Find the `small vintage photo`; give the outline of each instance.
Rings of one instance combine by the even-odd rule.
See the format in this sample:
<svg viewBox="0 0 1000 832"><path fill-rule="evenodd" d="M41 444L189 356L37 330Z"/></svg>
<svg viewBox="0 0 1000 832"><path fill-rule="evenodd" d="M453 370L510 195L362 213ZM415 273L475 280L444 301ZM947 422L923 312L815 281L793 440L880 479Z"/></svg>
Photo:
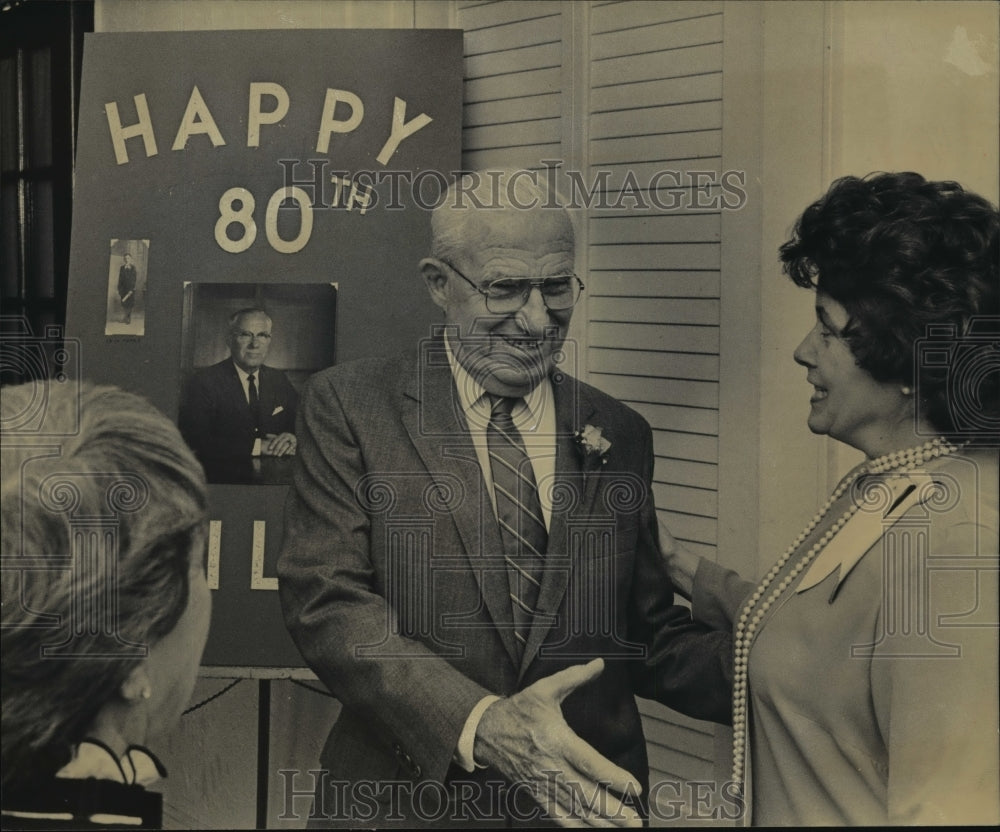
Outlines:
<svg viewBox="0 0 1000 832"><path fill-rule="evenodd" d="M110 248L105 335L143 336L145 332L147 271L150 243L149 239L111 239Z"/></svg>
<svg viewBox="0 0 1000 832"><path fill-rule="evenodd" d="M315 372L335 363L337 284L202 283L185 282L182 324L182 386L178 416L180 431L202 463L210 483L281 485L290 483L296 450L295 421L300 392L306 379Z"/></svg>

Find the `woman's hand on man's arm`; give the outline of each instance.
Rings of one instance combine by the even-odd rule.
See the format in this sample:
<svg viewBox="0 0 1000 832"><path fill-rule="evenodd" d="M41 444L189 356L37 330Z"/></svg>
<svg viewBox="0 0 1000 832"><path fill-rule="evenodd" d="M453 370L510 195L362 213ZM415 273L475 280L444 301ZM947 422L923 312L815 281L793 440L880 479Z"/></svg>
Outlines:
<svg viewBox="0 0 1000 832"><path fill-rule="evenodd" d="M660 549L668 570L669 576L677 592L690 601L693 590L694 579L701 557L693 553L673 537L665 523L660 518L659 522L659 539Z"/></svg>

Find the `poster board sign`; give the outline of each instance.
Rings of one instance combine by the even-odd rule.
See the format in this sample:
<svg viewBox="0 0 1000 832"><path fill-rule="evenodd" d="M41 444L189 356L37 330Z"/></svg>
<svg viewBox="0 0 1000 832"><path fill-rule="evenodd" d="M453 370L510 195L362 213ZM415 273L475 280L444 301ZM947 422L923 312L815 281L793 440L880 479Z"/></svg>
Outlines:
<svg viewBox="0 0 1000 832"><path fill-rule="evenodd" d="M140 392L166 413L181 420L191 443L199 425L216 430L228 406L243 419L236 396L246 395L257 441L238 465L206 465L210 481L209 580L217 588L205 664L219 666L297 666L303 663L282 623L275 578L284 503L294 459L270 454L268 440L293 430L295 399L308 375L332 363L412 349L438 317L416 268L429 246L429 211L460 162L463 39L459 30L254 31L88 34L84 54L66 333L80 343L83 378ZM261 368L253 381L233 374L236 395L209 414L206 395L230 388L211 373L233 372L232 354L238 349ZM233 314L245 309L264 309L261 316Z"/></svg>

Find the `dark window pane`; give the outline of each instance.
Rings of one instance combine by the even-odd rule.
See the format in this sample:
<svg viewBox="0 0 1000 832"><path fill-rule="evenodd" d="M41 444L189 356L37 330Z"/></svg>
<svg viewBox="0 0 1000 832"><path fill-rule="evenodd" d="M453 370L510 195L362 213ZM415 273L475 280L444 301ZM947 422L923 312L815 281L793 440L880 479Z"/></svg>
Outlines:
<svg viewBox="0 0 1000 832"><path fill-rule="evenodd" d="M0 231L2 242L0 246L2 250L0 264L2 268L0 275L3 299L5 300L19 296L18 277L18 238L17 234L18 224L18 187L15 181L3 184L2 193L2 213L0 213Z"/></svg>
<svg viewBox="0 0 1000 832"><path fill-rule="evenodd" d="M11 55L0 58L0 166L5 173L18 171L17 102L17 87L16 56Z"/></svg>
<svg viewBox="0 0 1000 832"><path fill-rule="evenodd" d="M83 33L93 29L93 0L59 0L10 3L0 0L0 133L0 167L2 171L2 198L0 204L0 280L5 314L23 313L25 323L33 323L36 334L43 333L45 324L63 322L68 270L75 118L82 60Z"/></svg>
<svg viewBox="0 0 1000 832"><path fill-rule="evenodd" d="M29 192L30 196L29 203L31 213L27 223L28 233L29 267L27 272L31 298L51 298L55 296L53 216L52 183L48 181L30 183Z"/></svg>
<svg viewBox="0 0 1000 832"><path fill-rule="evenodd" d="M25 55L25 67L27 76L24 119L26 131L25 136L28 166L33 167L43 167L52 165L52 118L53 114L52 99L51 50L48 46L31 51Z"/></svg>

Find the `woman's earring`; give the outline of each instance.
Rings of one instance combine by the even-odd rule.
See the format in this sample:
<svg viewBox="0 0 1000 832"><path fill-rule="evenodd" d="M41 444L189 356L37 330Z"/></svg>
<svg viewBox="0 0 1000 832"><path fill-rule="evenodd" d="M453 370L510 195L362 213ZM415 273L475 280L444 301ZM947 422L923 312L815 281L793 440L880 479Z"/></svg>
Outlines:
<svg viewBox="0 0 1000 832"><path fill-rule="evenodd" d="M913 391L911 387L904 385L901 389L901 391L904 396L908 396L912 395Z"/></svg>

